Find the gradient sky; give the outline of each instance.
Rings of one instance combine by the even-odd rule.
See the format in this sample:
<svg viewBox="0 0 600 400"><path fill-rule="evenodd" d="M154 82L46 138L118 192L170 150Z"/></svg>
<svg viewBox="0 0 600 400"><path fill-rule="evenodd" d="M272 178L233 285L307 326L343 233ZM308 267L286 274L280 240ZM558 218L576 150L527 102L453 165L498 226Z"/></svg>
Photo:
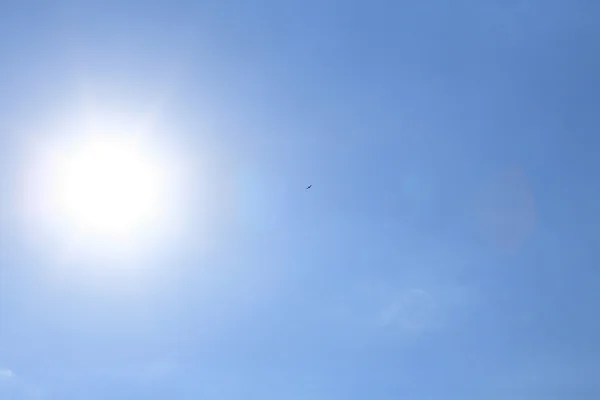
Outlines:
<svg viewBox="0 0 600 400"><path fill-rule="evenodd" d="M7 0L0 2L0 218L0 400L251 399L297 400L600 399L600 179L600 1L569 0L255 1L59 1ZM9 199L17 183L21 139L34 124L39 135L54 115L67 115L82 96L123 113L160 112L163 135L204 162L208 185L190 184L194 206L188 213L195 226L168 251L153 255L143 274L102 275L98 259L68 273L23 235Z"/></svg>

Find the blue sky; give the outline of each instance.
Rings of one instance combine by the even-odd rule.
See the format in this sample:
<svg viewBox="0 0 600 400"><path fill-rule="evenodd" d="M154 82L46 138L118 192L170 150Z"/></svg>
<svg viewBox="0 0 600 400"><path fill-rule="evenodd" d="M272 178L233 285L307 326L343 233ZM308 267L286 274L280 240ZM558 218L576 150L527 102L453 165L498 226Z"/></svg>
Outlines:
<svg viewBox="0 0 600 400"><path fill-rule="evenodd" d="M600 395L600 325L597 317L600 300L599 118L600 2L578 0L281 1L8 1L0 3L0 175L1 179L0 260L0 398L4 400L39 399L346 399L597 399ZM153 255L145 274L85 279L82 272L66 273L21 233L9 199L17 181L20 139L32 125L69 112L82 90L99 102L127 113L144 112L160 104L164 135L201 160L213 177L208 188L189 182L195 206L188 213L195 226L171 251Z"/></svg>

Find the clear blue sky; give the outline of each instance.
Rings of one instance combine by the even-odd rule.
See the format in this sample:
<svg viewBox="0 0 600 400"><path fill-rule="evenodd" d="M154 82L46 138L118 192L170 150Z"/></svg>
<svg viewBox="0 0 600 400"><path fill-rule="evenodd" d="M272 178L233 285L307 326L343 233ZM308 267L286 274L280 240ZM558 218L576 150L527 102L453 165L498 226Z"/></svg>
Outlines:
<svg viewBox="0 0 600 400"><path fill-rule="evenodd" d="M0 5L0 158L2 209L0 224L0 400L258 399L276 400L387 399L433 400L464 399L600 399L600 202L600 2L547 0L251 1L55 1L1 1ZM30 125L71 105L82 81L118 109L141 111L160 93L169 137L206 161L217 178L197 204L212 221L185 236L186 249L157 256L144 279L98 283L59 273L18 231L8 200L15 185L19 137Z"/></svg>

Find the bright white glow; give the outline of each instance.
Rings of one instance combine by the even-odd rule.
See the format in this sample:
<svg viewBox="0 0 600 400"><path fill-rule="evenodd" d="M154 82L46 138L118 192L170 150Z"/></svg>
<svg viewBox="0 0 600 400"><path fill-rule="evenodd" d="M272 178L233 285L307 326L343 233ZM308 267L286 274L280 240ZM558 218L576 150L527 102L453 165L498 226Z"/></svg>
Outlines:
<svg viewBox="0 0 600 400"><path fill-rule="evenodd" d="M54 166L51 198L57 211L66 217L73 226L82 232L122 239L129 237L152 222L160 213L163 192L167 186L164 180L164 172L159 164L143 151L142 145L129 138L107 137L87 138L83 143L79 143L72 149Z"/></svg>
<svg viewBox="0 0 600 400"><path fill-rule="evenodd" d="M28 154L20 181L22 188L18 202L28 221L30 234L46 233L44 242L58 244L68 254L93 251L103 256L152 250L157 242L164 243L165 236L172 233L181 220L182 202L182 163L168 149L167 143L148 129L148 124L143 121L129 120L95 114L85 118L53 126L52 135L33 135L28 142Z"/></svg>

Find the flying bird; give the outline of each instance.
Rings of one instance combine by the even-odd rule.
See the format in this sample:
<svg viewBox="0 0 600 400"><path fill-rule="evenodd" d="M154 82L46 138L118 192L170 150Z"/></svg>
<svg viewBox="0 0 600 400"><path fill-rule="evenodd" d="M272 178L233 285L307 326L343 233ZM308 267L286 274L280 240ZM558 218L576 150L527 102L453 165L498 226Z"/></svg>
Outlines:
<svg viewBox="0 0 600 400"><path fill-rule="evenodd" d="M311 188L312 186L312 184L308 186L305 190L307 190Z"/></svg>

